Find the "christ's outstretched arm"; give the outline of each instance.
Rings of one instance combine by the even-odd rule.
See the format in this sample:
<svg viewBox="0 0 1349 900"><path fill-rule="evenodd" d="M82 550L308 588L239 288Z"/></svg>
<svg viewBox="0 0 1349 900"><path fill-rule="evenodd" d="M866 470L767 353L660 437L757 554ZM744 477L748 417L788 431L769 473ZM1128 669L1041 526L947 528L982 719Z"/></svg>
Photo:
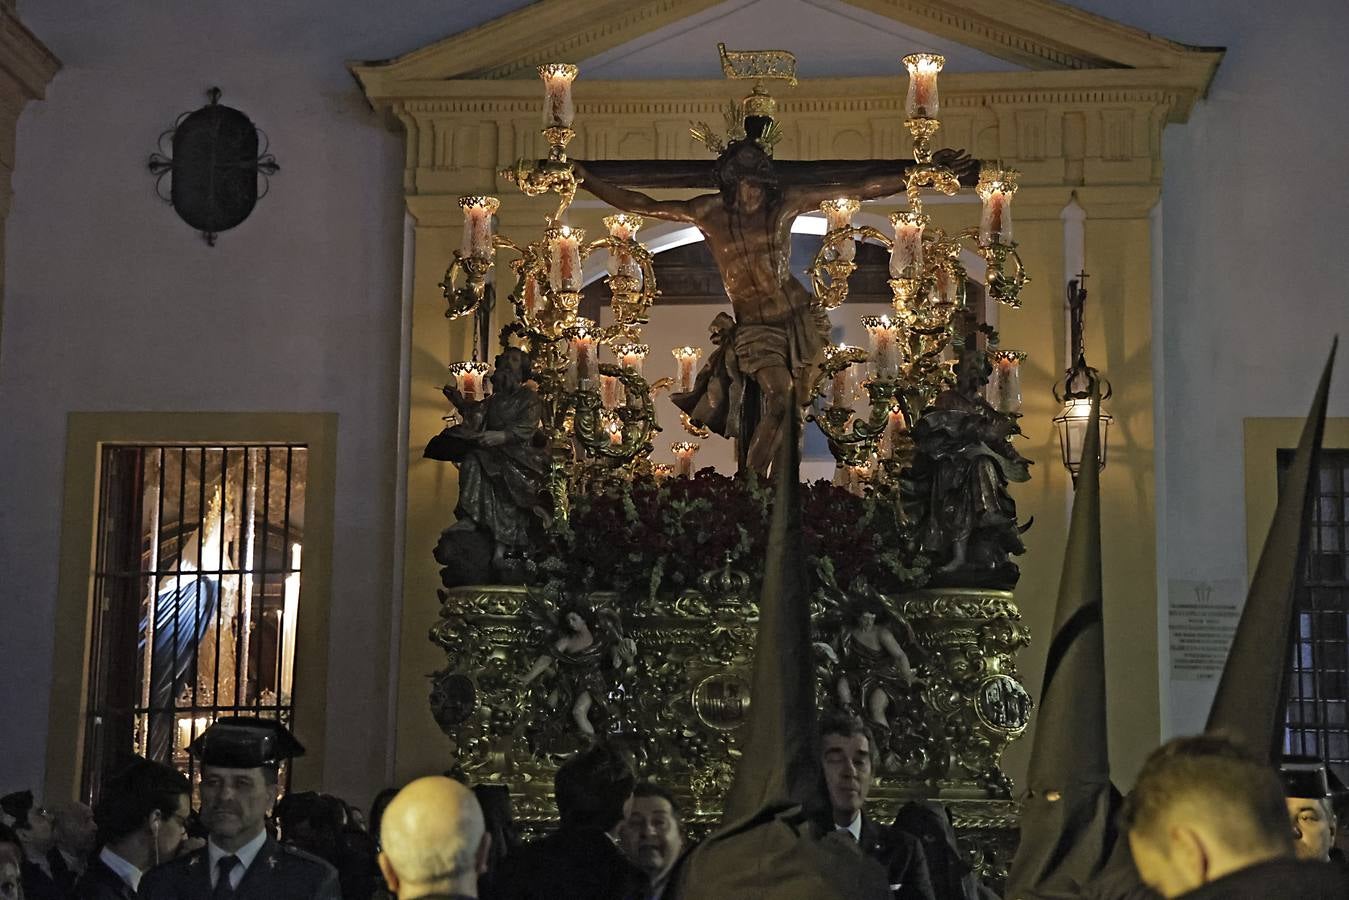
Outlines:
<svg viewBox="0 0 1349 900"><path fill-rule="evenodd" d="M863 172L853 179L830 181L826 183L791 185L785 188L784 205L798 213L813 211L824 201L845 197L865 201L893 195L906 190L908 170L916 164L911 164L884 171ZM979 161L970 157L962 150L942 149L934 154L933 165L948 167L964 182L978 171Z"/></svg>
<svg viewBox="0 0 1349 900"><path fill-rule="evenodd" d="M696 222L694 203L698 200L657 200L643 193L622 188L601 179L590 173L581 161L572 160L581 187L599 199L620 210L671 221Z"/></svg>

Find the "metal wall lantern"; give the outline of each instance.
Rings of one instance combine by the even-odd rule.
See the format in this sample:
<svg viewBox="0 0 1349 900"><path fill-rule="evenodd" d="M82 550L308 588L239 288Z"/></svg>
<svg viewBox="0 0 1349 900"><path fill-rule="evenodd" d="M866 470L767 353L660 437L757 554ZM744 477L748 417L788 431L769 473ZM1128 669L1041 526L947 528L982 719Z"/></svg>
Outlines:
<svg viewBox="0 0 1349 900"><path fill-rule="evenodd" d="M1059 435L1062 460L1075 482L1080 470L1093 392L1099 387L1102 404L1112 395L1111 383L1085 361L1083 315L1087 292L1082 283L1088 275L1083 272L1068 282L1067 301L1069 306L1073 363L1065 372L1064 380L1054 388L1054 398L1065 406L1053 420ZM1098 464L1101 470L1106 466L1109 426L1113 419L1102 406L1099 416L1100 438Z"/></svg>
<svg viewBox="0 0 1349 900"><path fill-rule="evenodd" d="M208 244L214 246L218 233L239 225L250 215L257 201L266 195L270 176L279 171L279 166L267 147L267 137L239 110L220 104L221 90L213 86L208 92L209 103L198 110L182 114L173 127L159 135L159 151L150 155L148 168L156 177L156 189L162 199L171 204L181 219L202 233ZM169 194L165 196L164 183L169 176ZM259 175L264 186L259 192Z"/></svg>

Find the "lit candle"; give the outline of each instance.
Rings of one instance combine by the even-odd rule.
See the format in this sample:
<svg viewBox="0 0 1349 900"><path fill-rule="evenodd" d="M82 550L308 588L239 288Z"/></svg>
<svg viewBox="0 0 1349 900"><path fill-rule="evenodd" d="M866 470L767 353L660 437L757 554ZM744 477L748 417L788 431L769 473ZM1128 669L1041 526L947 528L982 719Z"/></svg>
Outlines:
<svg viewBox="0 0 1349 900"><path fill-rule="evenodd" d="M499 200L494 197L477 195L461 197L459 203L464 216L464 223L461 254L465 259L491 260L493 253L493 237L492 218L499 206Z"/></svg>
<svg viewBox="0 0 1349 900"><path fill-rule="evenodd" d="M641 375L643 370L644 360L649 351L649 345L636 343L617 344L613 349L615 354L618 358L620 366Z"/></svg>
<svg viewBox="0 0 1349 900"><path fill-rule="evenodd" d="M570 128L574 119L574 106L571 93L571 86L578 74L578 68L574 65L558 63L538 66L538 72L545 85L545 99L543 111L543 124L545 128L555 127Z"/></svg>
<svg viewBox="0 0 1349 900"><path fill-rule="evenodd" d="M478 361L453 363L449 368L450 373L455 376L457 389L467 400L478 401L483 400L485 395L484 384L489 368L488 364Z"/></svg>
<svg viewBox="0 0 1349 900"><path fill-rule="evenodd" d="M936 305L947 307L955 306L960 303L963 284L963 278L952 269L945 266L937 266L935 270L935 277L931 293L931 302Z"/></svg>
<svg viewBox="0 0 1349 900"><path fill-rule="evenodd" d="M573 389L592 389L596 373L596 344L591 321L579 317L575 324L564 330L563 334L569 342L568 371L568 386Z"/></svg>
<svg viewBox="0 0 1349 900"><path fill-rule="evenodd" d="M630 250L635 241L635 236L644 221L641 216L625 213L605 217L602 221L608 230L611 238L625 243L610 249L610 256L607 268L610 276L637 279L637 287L640 287L642 274L640 266Z"/></svg>
<svg viewBox="0 0 1349 900"><path fill-rule="evenodd" d="M858 380L858 368L856 362L848 362L834 371L831 384L830 401L832 406L842 408L851 408L857 398ZM834 360L841 355L856 355L859 349L840 342L837 346L826 347L826 359L836 365Z"/></svg>
<svg viewBox="0 0 1349 900"><path fill-rule="evenodd" d="M582 286L582 271L580 251L580 245L584 240L584 231L564 225L557 228L548 229L545 233L549 248L549 284L554 291L579 292Z"/></svg>
<svg viewBox="0 0 1349 900"><path fill-rule="evenodd" d="M610 441L611 446L617 446L623 444L623 427L621 422L616 419L610 419L605 427Z"/></svg>
<svg viewBox="0 0 1349 900"><path fill-rule="evenodd" d="M614 409L623 402L623 387L619 377L600 374L601 398L604 409Z"/></svg>
<svg viewBox="0 0 1349 900"><path fill-rule="evenodd" d="M659 481L669 477L673 474L673 466L663 463L658 463L651 466L651 471L654 478Z"/></svg>
<svg viewBox="0 0 1349 900"><path fill-rule="evenodd" d="M701 355L701 349L689 346L675 348L672 352L677 361L677 367L676 384L677 392L686 393L693 390L695 375L695 367Z"/></svg>
<svg viewBox="0 0 1349 900"><path fill-rule="evenodd" d="M690 441L682 441L671 444L671 449L675 456L676 460L674 472L678 477L691 477L693 473L693 462L700 445Z"/></svg>
<svg viewBox="0 0 1349 900"><path fill-rule="evenodd" d="M878 445L878 454L881 458L888 459L893 458L894 453L898 439L905 431L906 425L902 410L896 405L892 405L888 410L886 424Z"/></svg>
<svg viewBox="0 0 1349 900"><path fill-rule="evenodd" d="M896 378L899 374L900 352L898 344L899 332L898 325L887 315L862 317L862 323L866 329L871 340L870 360L872 373L875 378L884 380Z"/></svg>
<svg viewBox="0 0 1349 900"><path fill-rule="evenodd" d="M909 80L905 106L906 118L937 118L939 107L937 83L937 76L944 66L945 57L935 54L919 53L906 56L901 60L909 73Z"/></svg>
<svg viewBox="0 0 1349 900"><path fill-rule="evenodd" d="M1012 199L1017 190L1018 173L1012 170L987 169L981 172L976 191L983 202L980 227L980 245L986 247L995 244L1007 245L1012 242L1013 232L1011 209Z"/></svg>
<svg viewBox="0 0 1349 900"><path fill-rule="evenodd" d="M926 215L913 210L907 210L891 214L890 220L895 230L895 235L890 258L889 270L892 278L915 277L920 274L923 264L923 231L929 219Z"/></svg>
<svg viewBox="0 0 1349 900"><path fill-rule="evenodd" d="M838 231L851 228L853 217L860 208L859 200L848 198L839 198L834 200L826 201L821 204L821 211L825 214L829 232ZM846 239L832 246L827 258L850 262L855 258L856 248L856 239Z"/></svg>
<svg viewBox="0 0 1349 900"><path fill-rule="evenodd" d="M537 279L534 274L526 274L523 290L523 306L526 319L535 319L538 315L543 297L539 287Z"/></svg>
<svg viewBox="0 0 1349 900"><path fill-rule="evenodd" d="M987 400L998 411L1005 414L1020 414L1022 406L1022 401L1019 366L1026 357L1025 353L1013 350L1000 350L989 351L989 358L992 364L992 370L987 388Z"/></svg>

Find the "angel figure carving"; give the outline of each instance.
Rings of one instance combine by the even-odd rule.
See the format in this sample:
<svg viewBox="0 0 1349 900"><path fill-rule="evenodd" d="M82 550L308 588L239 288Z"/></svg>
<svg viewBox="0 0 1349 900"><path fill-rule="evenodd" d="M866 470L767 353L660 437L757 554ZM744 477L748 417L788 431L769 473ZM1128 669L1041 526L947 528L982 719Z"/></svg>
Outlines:
<svg viewBox="0 0 1349 900"><path fill-rule="evenodd" d="M605 609L590 611L577 608L568 608L560 611L555 619L548 618L544 632L549 635L544 651L520 680L523 687L541 678L548 691L546 702L551 711L567 710L580 733L592 738L596 732L591 716L592 710L607 713L607 675L627 669L636 659L636 643L624 634L618 613Z"/></svg>
<svg viewBox="0 0 1349 900"><path fill-rule="evenodd" d="M917 646L916 637L907 621L891 613L881 601L874 597L865 597L849 602L837 611L831 641L819 647L835 665L832 683L836 701L841 707L861 713L874 725L889 733L896 708L920 682L895 631L899 630L911 645Z"/></svg>

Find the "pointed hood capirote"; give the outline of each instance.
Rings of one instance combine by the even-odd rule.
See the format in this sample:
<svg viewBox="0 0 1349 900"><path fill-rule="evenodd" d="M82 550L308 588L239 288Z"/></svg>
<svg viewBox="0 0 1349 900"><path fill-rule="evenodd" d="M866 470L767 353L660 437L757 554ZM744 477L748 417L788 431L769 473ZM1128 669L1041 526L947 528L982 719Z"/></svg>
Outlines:
<svg viewBox="0 0 1349 900"><path fill-rule="evenodd" d="M1120 798L1111 781L1107 737L1100 518L1100 469L1094 462L1100 451L1099 387L1093 393L1060 582L1053 635L1049 647L1021 817L1021 841L1010 872L1006 895L1010 900L1077 897L1083 885L1096 876L1109 860L1117 838L1113 818Z"/></svg>
<svg viewBox="0 0 1349 900"><path fill-rule="evenodd" d="M775 462L776 491L760 602L750 710L735 776L720 828L693 852L672 895L687 900L721 900L732 897L748 900L825 900L851 898L882 900L891 896L883 867L864 856L851 838L820 829L816 823L828 803L820 771L810 628L809 591L800 523L799 474L799 425L793 402Z"/></svg>
<svg viewBox="0 0 1349 900"><path fill-rule="evenodd" d="M1284 718L1288 700L1288 661L1296 613L1295 602L1298 572L1304 558L1309 507L1313 499L1330 384L1338 342L1335 337L1291 465L1282 482L1277 506L1248 594L1207 721L1206 732L1221 731L1243 742L1249 749L1276 765L1281 756Z"/></svg>

